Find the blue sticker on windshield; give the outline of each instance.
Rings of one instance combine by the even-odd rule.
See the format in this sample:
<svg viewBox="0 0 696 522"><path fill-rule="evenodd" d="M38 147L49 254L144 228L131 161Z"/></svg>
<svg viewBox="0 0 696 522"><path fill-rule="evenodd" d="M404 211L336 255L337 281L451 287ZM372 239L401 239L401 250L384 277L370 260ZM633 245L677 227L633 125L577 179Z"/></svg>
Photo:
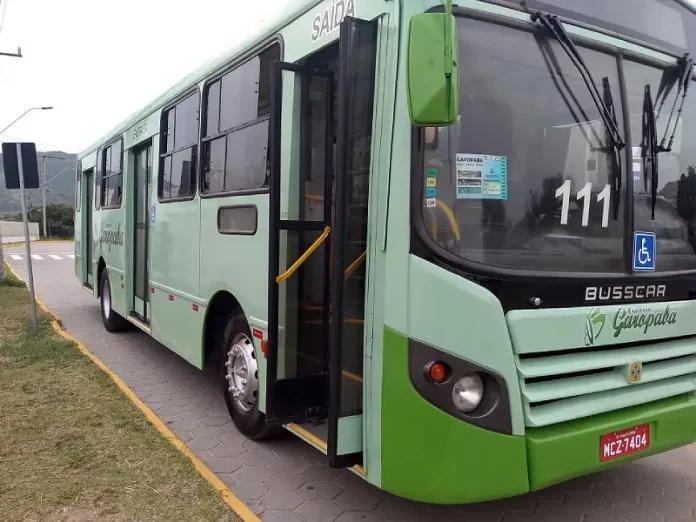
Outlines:
<svg viewBox="0 0 696 522"><path fill-rule="evenodd" d="M456 153L457 199L494 199L507 200L507 157L490 155L477 154Z"/></svg>
<svg viewBox="0 0 696 522"><path fill-rule="evenodd" d="M655 233L641 232L635 232L634 235L633 260L633 271L654 271L656 263L656 237Z"/></svg>

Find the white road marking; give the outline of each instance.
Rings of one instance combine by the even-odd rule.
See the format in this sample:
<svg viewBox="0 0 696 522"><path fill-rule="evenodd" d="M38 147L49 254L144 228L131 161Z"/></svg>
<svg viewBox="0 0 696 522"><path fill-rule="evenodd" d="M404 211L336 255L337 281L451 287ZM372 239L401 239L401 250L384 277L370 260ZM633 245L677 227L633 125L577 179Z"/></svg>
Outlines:
<svg viewBox="0 0 696 522"><path fill-rule="evenodd" d="M9 256L14 260L22 260L22 257L19 255L13 254Z"/></svg>
<svg viewBox="0 0 696 522"><path fill-rule="evenodd" d="M73 254L68 254L68 257L71 259L75 259L75 255Z"/></svg>
<svg viewBox="0 0 696 522"><path fill-rule="evenodd" d="M52 254L50 255L49 256L49 257L55 260L62 260L62 258L61 257L57 255Z"/></svg>
<svg viewBox="0 0 696 522"><path fill-rule="evenodd" d="M40 255L36 254L33 254L31 255L32 259L37 260L41 260L44 258Z"/></svg>

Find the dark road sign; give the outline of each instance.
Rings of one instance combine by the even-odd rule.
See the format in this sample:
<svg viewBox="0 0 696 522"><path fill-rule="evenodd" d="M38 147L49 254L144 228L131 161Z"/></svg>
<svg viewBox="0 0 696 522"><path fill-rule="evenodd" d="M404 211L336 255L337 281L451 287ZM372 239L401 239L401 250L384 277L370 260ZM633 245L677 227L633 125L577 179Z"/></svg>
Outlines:
<svg viewBox="0 0 696 522"><path fill-rule="evenodd" d="M21 146L22 169L24 176L24 189L35 189L40 187L39 178L36 148L34 143L10 143L6 142L2 144L3 163L4 167L6 188L11 190L16 189L20 189L20 170L17 151L17 145Z"/></svg>

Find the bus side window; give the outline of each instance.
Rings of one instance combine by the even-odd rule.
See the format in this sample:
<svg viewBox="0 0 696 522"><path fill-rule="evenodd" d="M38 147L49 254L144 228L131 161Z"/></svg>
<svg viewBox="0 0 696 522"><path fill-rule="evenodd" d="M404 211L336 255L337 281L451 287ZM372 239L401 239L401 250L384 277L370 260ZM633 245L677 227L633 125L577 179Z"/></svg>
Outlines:
<svg viewBox="0 0 696 522"><path fill-rule="evenodd" d="M192 198L196 191L196 173L200 95L197 90L163 113L162 128L162 152L160 158L161 162L158 186L158 194L160 201Z"/></svg>
<svg viewBox="0 0 696 522"><path fill-rule="evenodd" d="M280 47L275 44L226 73L220 78L208 84L204 93L205 134L203 138L203 172L202 193L213 194L262 189L268 186L268 152L270 105L270 63L280 58Z"/></svg>
<svg viewBox="0 0 696 522"><path fill-rule="evenodd" d="M101 174L100 201L102 207L108 209L119 208L121 204L121 197L123 180L122 163L122 139L120 138L104 149L101 158Z"/></svg>

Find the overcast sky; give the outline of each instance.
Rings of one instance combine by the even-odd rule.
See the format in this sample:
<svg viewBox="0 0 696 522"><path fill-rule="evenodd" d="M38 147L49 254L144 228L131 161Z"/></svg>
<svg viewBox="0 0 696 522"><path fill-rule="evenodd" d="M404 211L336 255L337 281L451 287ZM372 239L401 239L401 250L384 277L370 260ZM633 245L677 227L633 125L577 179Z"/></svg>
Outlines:
<svg viewBox="0 0 696 522"><path fill-rule="evenodd" d="M0 57L0 130L29 107L53 105L52 111L32 111L0 137L0 141L35 141L39 149L78 152L206 60L243 36L286 1L262 2L230 0L0 0L0 17L5 10L0 36L0 52L15 52L20 44L24 58Z"/></svg>

